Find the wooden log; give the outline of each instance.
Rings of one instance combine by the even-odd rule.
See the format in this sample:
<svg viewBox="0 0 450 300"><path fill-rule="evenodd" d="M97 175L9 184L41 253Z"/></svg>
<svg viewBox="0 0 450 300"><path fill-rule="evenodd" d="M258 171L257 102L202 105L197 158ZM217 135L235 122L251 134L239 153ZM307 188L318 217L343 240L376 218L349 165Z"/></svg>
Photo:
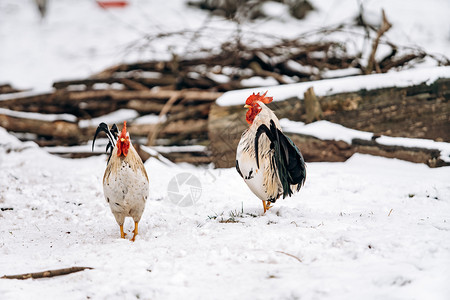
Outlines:
<svg viewBox="0 0 450 300"><path fill-rule="evenodd" d="M125 85L128 89L133 90L148 90L152 87L159 86L163 86L174 85L177 79L173 76L169 76L165 75L160 78L151 78L139 77L139 76L127 78L118 76L105 78L92 78L77 80L58 81L53 84L53 87L57 89L65 89L71 86L78 86L83 85L87 87L83 90L91 90L95 84L107 83L105 84L121 83Z"/></svg>
<svg viewBox="0 0 450 300"><path fill-rule="evenodd" d="M1 101L0 102L0 107L12 109L16 106L20 106L39 103L46 104L50 102L53 96L53 93L46 93L24 92L20 92L18 93L13 93L5 95L0 96Z"/></svg>
<svg viewBox="0 0 450 300"><path fill-rule="evenodd" d="M321 103L324 114L324 119L351 128L391 136L418 138L425 138L450 142L450 102L445 101L444 97L439 94L440 86L445 86L450 79L440 79L431 85L420 85L412 87L379 89L370 91L363 91L333 95L321 98Z"/></svg>
<svg viewBox="0 0 450 300"><path fill-rule="evenodd" d="M172 135L176 135L180 134L189 135L198 133L207 132L207 128L208 122L207 120L200 119L198 120L181 120L167 123L162 126L161 133L166 134Z"/></svg>
<svg viewBox="0 0 450 300"><path fill-rule="evenodd" d="M164 104L149 100L130 100L125 106L126 108L133 109L137 111L142 114L159 114L163 108ZM186 109L182 106L176 106L171 108L170 113L179 113L184 111Z"/></svg>
<svg viewBox="0 0 450 300"><path fill-rule="evenodd" d="M214 102L222 93L203 91L182 91L160 90L137 91L117 90L93 90L91 91L77 91L69 92L65 91L57 92L57 99L64 99L67 101L83 101L95 99L103 99L113 101L127 101L131 99L156 99L167 100L177 95L189 102L193 101L198 102Z"/></svg>
<svg viewBox="0 0 450 300"><path fill-rule="evenodd" d="M14 88L9 84L0 84L0 94L4 94L13 93L21 92L22 91Z"/></svg>
<svg viewBox="0 0 450 300"><path fill-rule="evenodd" d="M424 163L431 167L438 167L450 165L450 164L440 159L440 151L436 149L429 149L417 147L408 147L396 145L385 145L377 143L376 140L369 141L357 139L353 139L352 144L355 148L355 152L380 156L391 158L395 158L404 160L416 163Z"/></svg>
<svg viewBox="0 0 450 300"><path fill-rule="evenodd" d="M449 85L450 79L440 79L431 85L423 85L401 88L390 88L339 94L321 97L320 101L321 107L324 112L324 119L354 129L373 132L377 135L397 136L415 138L426 138L441 141L450 142L450 102L446 99L446 86ZM235 163L236 148L243 130L248 126L245 121L245 112L240 105L224 107L212 104L208 122L208 133L213 162L216 167L232 167ZM329 141L321 141L311 137L298 144L307 161L344 161L355 152L374 154L425 163L431 166L438 166L443 164L433 153L423 149L416 151L409 149L397 149L393 151L383 146L373 145L356 145L346 146L339 142ZM292 120L306 121L306 110L300 99L291 99L284 101L274 102L268 105L280 119L286 117Z"/></svg>
<svg viewBox="0 0 450 300"><path fill-rule="evenodd" d="M287 134L300 148L304 157L307 162L318 162L322 161L339 162L345 161L356 153L368 154L390 158L395 158L417 163L424 163L431 167L437 167L450 165L450 164L440 159L440 153L438 150L415 147L408 147L392 145L382 145L373 140L369 141L357 139L352 140L352 145L342 141L326 140L321 140L311 136L295 134Z"/></svg>
<svg viewBox="0 0 450 300"><path fill-rule="evenodd" d="M20 118L2 114L0 114L0 126L10 131L33 133L45 137L55 138L70 144L77 144L82 138L81 130L79 129L77 124L61 120L53 121L49 121L33 119Z"/></svg>
<svg viewBox="0 0 450 300"><path fill-rule="evenodd" d="M136 70L151 71L155 71L160 72L169 71L168 62L160 61L153 61L149 62L141 63L125 64L121 64L108 68L104 70L99 73L93 75L91 78L100 79L108 78L113 77L115 73L120 72L127 72Z"/></svg>
<svg viewBox="0 0 450 300"><path fill-rule="evenodd" d="M190 106L186 106L178 108L179 112L177 112L173 111L178 107L172 107L171 113L167 118L167 122L171 122L180 120L195 119L207 119L209 114L210 108L212 104L213 103L207 103L203 104Z"/></svg>

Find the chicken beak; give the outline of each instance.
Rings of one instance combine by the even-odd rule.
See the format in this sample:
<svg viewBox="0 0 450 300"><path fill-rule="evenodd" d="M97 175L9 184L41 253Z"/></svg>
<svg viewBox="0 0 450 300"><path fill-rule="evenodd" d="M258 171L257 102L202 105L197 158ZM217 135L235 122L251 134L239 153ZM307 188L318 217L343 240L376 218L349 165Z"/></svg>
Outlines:
<svg viewBox="0 0 450 300"><path fill-rule="evenodd" d="M244 104L244 108L250 108L251 106L246 104L245 106Z"/></svg>

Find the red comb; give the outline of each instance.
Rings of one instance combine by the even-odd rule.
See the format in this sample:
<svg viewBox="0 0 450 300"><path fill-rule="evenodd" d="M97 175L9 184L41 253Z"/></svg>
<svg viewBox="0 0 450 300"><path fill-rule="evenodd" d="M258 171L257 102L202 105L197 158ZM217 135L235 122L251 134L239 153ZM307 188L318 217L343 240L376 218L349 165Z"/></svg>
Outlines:
<svg viewBox="0 0 450 300"><path fill-rule="evenodd" d="M125 138L127 133L126 125L126 121L124 121L124 125L122 130L120 136L121 137Z"/></svg>
<svg viewBox="0 0 450 300"><path fill-rule="evenodd" d="M260 95L260 93L254 94L256 93L254 93L247 98L246 103L248 105L253 105L255 102L260 101L266 104L267 104L273 101L273 97L265 97L268 91L267 90L264 94Z"/></svg>

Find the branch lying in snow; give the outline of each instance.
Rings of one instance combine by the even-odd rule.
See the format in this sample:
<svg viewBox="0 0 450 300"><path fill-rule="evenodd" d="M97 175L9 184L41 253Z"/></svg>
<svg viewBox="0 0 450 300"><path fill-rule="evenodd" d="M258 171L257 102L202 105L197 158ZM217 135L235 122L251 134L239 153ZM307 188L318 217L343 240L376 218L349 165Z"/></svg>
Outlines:
<svg viewBox="0 0 450 300"><path fill-rule="evenodd" d="M30 273L15 275L5 275L1 277L0 278L1 279L18 279L22 280L32 278L34 279L45 278L60 276L69 274L82 271L86 269L94 269L90 267L69 267L71 268L67 268L52 270L43 271L43 272Z"/></svg>
<svg viewBox="0 0 450 300"><path fill-rule="evenodd" d="M275 251L275 252L284 254L291 257L295 259L301 263L302 263L302 260L296 256L293 255L282 251Z"/></svg>

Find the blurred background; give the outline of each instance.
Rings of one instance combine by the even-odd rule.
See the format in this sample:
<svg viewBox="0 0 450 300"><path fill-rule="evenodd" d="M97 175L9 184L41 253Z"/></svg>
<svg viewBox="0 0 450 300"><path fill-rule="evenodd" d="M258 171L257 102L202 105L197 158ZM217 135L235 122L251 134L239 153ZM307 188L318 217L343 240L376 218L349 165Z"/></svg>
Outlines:
<svg viewBox="0 0 450 300"><path fill-rule="evenodd" d="M449 65L450 49L450 2L443 0L422 1L288 0L271 1L187 0L156 1L146 0L109 1L79 0L1 0L0 8L0 125L24 140L33 140L50 152L69 157L82 157L91 155L88 143L99 122L116 122L129 121L131 134L138 144L154 147L173 161L222 166L232 166L236 140L246 125L243 111L214 103L225 92L249 88L255 91L270 91L271 87L340 78L416 70L420 73ZM318 120L326 120L379 135L429 139L440 142L450 140L449 131L448 79L419 86L412 78L410 88L367 92L346 86L351 95L339 96L332 92L318 97L320 111L312 112L300 100L304 98L303 91L293 99L285 99L272 107L281 118L308 123ZM333 142L312 140L302 134L296 139L305 145L305 158L310 161L341 161L360 151L386 155L388 151L373 145L344 145ZM414 152L408 160L424 162L430 165L440 165L445 162L436 162L436 154L427 154L420 160ZM450 78L449 69L443 69L444 77ZM144 158L151 154L140 151Z"/></svg>

